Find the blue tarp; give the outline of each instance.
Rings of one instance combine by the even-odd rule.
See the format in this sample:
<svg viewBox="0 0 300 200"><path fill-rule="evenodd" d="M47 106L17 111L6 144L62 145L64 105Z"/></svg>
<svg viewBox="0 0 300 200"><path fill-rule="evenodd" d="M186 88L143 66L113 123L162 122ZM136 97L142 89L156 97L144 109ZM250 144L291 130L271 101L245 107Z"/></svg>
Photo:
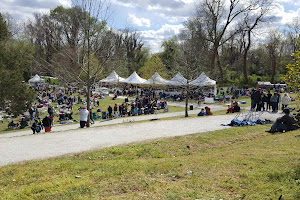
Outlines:
<svg viewBox="0 0 300 200"><path fill-rule="evenodd" d="M252 126L256 124L265 124L263 123L265 122L260 119L256 120L258 121L253 121L249 119L245 119L241 121L242 120L234 119L230 122L232 123L226 124L222 124L220 125L227 126Z"/></svg>

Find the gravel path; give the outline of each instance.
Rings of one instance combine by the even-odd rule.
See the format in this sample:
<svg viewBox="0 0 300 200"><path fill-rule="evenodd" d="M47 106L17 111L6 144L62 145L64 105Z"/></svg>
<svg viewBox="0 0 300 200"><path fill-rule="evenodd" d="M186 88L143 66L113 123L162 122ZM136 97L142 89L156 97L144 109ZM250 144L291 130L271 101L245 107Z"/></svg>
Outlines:
<svg viewBox="0 0 300 200"><path fill-rule="evenodd" d="M25 131L1 134L0 137L0 166L31 160L49 158L63 155L71 153L75 153L124 144L158 138L184 135L230 128L227 126L221 126L221 124L230 122L234 115L210 116L195 118L188 118L172 120L156 120L144 123L130 123L130 121L137 121L183 115L183 112L167 113L154 115L150 115L122 118L101 122L96 122L92 128L79 129L79 124L66 125L53 127L53 132L47 134L43 133L33 135L31 131ZM272 114L265 112L261 118L275 120L280 114ZM214 111L225 107L211 106ZM199 112L199 110L188 111L190 114ZM113 126L105 126L103 125L117 124Z"/></svg>

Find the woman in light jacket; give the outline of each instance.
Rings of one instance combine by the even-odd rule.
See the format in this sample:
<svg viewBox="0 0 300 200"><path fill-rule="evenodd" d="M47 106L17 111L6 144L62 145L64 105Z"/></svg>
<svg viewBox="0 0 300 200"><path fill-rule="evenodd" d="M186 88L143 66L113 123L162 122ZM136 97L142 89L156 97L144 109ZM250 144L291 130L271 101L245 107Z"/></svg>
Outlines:
<svg viewBox="0 0 300 200"><path fill-rule="evenodd" d="M291 100L291 99L287 93L286 92L282 98L281 97L282 106L282 110L286 107L287 107Z"/></svg>

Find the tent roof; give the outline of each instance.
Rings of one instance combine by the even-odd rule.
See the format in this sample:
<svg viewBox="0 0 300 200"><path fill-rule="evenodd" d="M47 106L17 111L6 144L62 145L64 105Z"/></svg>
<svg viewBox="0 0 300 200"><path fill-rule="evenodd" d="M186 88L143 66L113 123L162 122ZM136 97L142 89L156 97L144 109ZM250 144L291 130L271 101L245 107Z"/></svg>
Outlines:
<svg viewBox="0 0 300 200"><path fill-rule="evenodd" d="M269 86L274 85L270 83L272 82L266 82L258 81L258 85L267 85Z"/></svg>
<svg viewBox="0 0 300 200"><path fill-rule="evenodd" d="M46 80L42 79L36 74L33 78L29 79L29 81L27 82L32 83L39 83L43 82L44 83L45 81Z"/></svg>
<svg viewBox="0 0 300 200"><path fill-rule="evenodd" d="M178 72L169 82L168 80L168 85L179 86L186 85L187 83L187 79L182 76L180 72Z"/></svg>
<svg viewBox="0 0 300 200"><path fill-rule="evenodd" d="M111 74L107 77L99 81L101 82L112 83L116 83L124 81L125 79L119 76L115 71L114 69Z"/></svg>
<svg viewBox="0 0 300 200"><path fill-rule="evenodd" d="M204 72L202 72L199 77L192 81L191 80L191 85L198 86L212 86L216 85L216 81L211 79L207 76L206 75Z"/></svg>
<svg viewBox="0 0 300 200"><path fill-rule="evenodd" d="M141 78L138 74L134 71L128 78L122 81L122 82L126 83L135 84L142 84L147 81L146 80L146 79Z"/></svg>
<svg viewBox="0 0 300 200"><path fill-rule="evenodd" d="M155 74L145 82L142 84L147 84L152 85L150 84L164 85L168 84L169 81L165 79L163 79L156 71Z"/></svg>

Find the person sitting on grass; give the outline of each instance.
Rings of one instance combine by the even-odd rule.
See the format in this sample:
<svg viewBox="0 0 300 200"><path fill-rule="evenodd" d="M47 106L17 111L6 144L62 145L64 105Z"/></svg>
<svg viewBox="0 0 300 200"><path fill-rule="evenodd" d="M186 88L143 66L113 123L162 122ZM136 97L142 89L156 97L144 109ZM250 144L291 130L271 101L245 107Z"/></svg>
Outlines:
<svg viewBox="0 0 300 200"><path fill-rule="evenodd" d="M235 101L232 106L228 108L226 114L231 113L239 112L240 111L240 107L236 101Z"/></svg>
<svg viewBox="0 0 300 200"><path fill-rule="evenodd" d="M205 109L206 114L209 115L213 115L213 113L210 108L206 106Z"/></svg>
<svg viewBox="0 0 300 200"><path fill-rule="evenodd" d="M22 117L21 120L20 125L20 129L24 129L27 125L28 126L27 120L26 122L24 117Z"/></svg>
<svg viewBox="0 0 300 200"><path fill-rule="evenodd" d="M276 121L269 130L265 131L271 133L281 132L285 132L295 130L297 129L296 121L292 114L291 116L290 113L290 109L288 108L284 108L283 113L284 111L285 115L276 119Z"/></svg>
<svg viewBox="0 0 300 200"><path fill-rule="evenodd" d="M19 128L19 124L14 122L13 119L8 125L8 129L13 128Z"/></svg>
<svg viewBox="0 0 300 200"><path fill-rule="evenodd" d="M204 109L202 108L200 112L199 111L198 116L203 116L207 115Z"/></svg>

